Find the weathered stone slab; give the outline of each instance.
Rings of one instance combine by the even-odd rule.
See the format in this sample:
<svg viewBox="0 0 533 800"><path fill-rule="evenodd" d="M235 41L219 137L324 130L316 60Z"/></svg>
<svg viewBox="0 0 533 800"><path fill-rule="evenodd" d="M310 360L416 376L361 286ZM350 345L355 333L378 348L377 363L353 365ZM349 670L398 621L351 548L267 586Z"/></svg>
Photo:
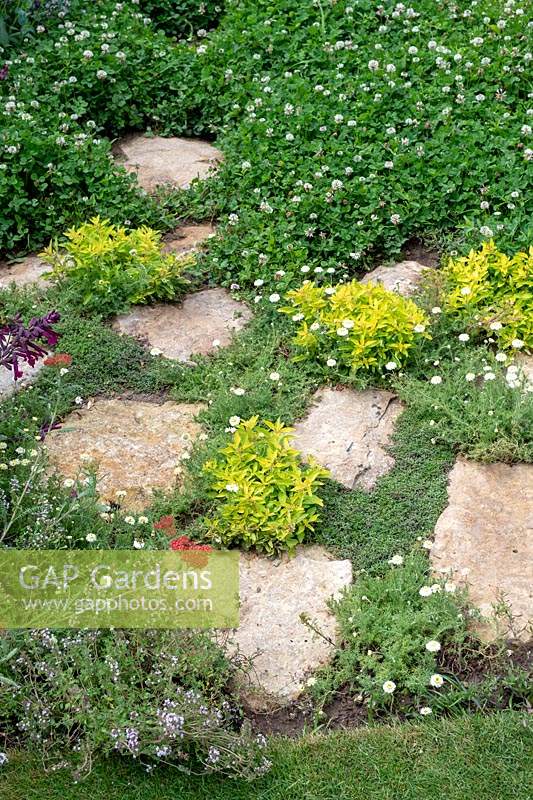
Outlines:
<svg viewBox="0 0 533 800"><path fill-rule="evenodd" d="M393 431L395 421L403 407L391 392L374 389L361 390L321 388L313 396L313 405L306 418L295 425L294 445L305 455L313 455L321 464L329 469L334 479L351 489L358 487L367 490L372 489L379 477L387 473L394 466L394 460L387 450Z"/></svg>
<svg viewBox="0 0 533 800"><path fill-rule="evenodd" d="M82 466L92 462L98 465L98 491L104 501L117 501L117 491L125 491L126 495L118 501L125 509L140 510L150 504L153 489L173 490L177 479L175 471L184 452L190 450L191 443L202 430L194 418L205 407L202 403L180 404L169 401L162 404L120 399L98 399L91 407L74 412L65 419L60 429L50 432L46 438L46 445L52 466L67 478L76 478Z"/></svg>
<svg viewBox="0 0 533 800"><path fill-rule="evenodd" d="M187 296L181 305L161 304L150 306L136 307L126 314L117 317L114 323L114 328L123 333L146 340L151 348L155 348L168 358L188 363L194 354L208 354L220 347L229 345L233 334L243 328L252 315L251 311L245 304L235 301L226 290L219 288L200 291Z"/></svg>
<svg viewBox="0 0 533 800"><path fill-rule="evenodd" d="M518 355L515 359L516 364L519 368L519 371L522 375L524 379L524 389L528 392L533 392L533 355L524 354Z"/></svg>
<svg viewBox="0 0 533 800"><path fill-rule="evenodd" d="M181 227L165 237L163 251L167 253L175 253L179 255L183 255L192 252L196 250L215 233L215 228L209 224L192 224Z"/></svg>
<svg viewBox="0 0 533 800"><path fill-rule="evenodd" d="M153 137L149 137L142 134L136 134L120 140L119 147L124 156L123 165L128 171L135 172L140 186L149 192L153 192L160 185L170 184L175 187L186 189L195 178L204 179L222 159L222 153L206 141L195 139Z"/></svg>
<svg viewBox="0 0 533 800"><path fill-rule="evenodd" d="M364 284L371 282L380 283L387 289L398 293L404 296L408 296L414 292L420 282L423 272L429 268L416 261L405 261L389 266L380 266L364 276L360 282Z"/></svg>
<svg viewBox="0 0 533 800"><path fill-rule="evenodd" d="M0 398L5 398L11 395L17 390L27 386L34 382L43 366L43 360L41 359L32 368L27 364L21 364L23 376L15 382L13 376L13 372L0 366Z"/></svg>
<svg viewBox="0 0 533 800"><path fill-rule="evenodd" d="M533 622L533 465L525 464L508 465L503 463L483 464L458 458L450 474L448 492L449 504L438 520L435 530L435 541L430 555L433 567L437 570L450 570L456 579L467 583L471 600L489 620L478 629L485 639L495 638L499 621L494 618L493 605L504 599L515 618L511 627L521 638L528 639L532 635L527 626ZM506 627L504 619L499 624L503 633Z"/></svg>
<svg viewBox="0 0 533 800"><path fill-rule="evenodd" d="M46 286L48 282L41 276L46 272L50 271L51 267L36 256L28 256L17 262L12 264L0 264L0 289L8 288L14 282L18 287L33 284L40 286Z"/></svg>
<svg viewBox="0 0 533 800"><path fill-rule="evenodd" d="M330 597L338 597L343 588L349 585L352 579L352 569L350 560L332 560L322 547L299 547L293 559L286 556L276 560L253 554L241 554L240 567L240 625L232 638L242 654L253 659L253 668L250 677L253 687L245 692L247 701L258 710L267 708L274 703L288 703L299 695L311 673L328 660L334 648L327 640L313 632L300 618L303 613L328 638L334 642L336 635L336 619L327 606Z"/></svg>

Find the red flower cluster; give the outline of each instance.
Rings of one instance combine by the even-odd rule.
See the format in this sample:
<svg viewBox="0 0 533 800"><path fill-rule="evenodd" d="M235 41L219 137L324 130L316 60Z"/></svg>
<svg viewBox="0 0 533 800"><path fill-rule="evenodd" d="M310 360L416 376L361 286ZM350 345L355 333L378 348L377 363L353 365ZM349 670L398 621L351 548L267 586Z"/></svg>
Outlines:
<svg viewBox="0 0 533 800"><path fill-rule="evenodd" d="M44 365L49 366L70 366L72 362L72 355L65 353L58 353L44 359Z"/></svg>
<svg viewBox="0 0 533 800"><path fill-rule="evenodd" d="M161 530L169 536L173 536L176 533L174 520L171 515L166 515L161 517L158 521L154 523L154 529Z"/></svg>
<svg viewBox="0 0 533 800"><path fill-rule="evenodd" d="M205 567L208 562L208 554L213 549L208 545L195 542L189 539L185 534L170 541L170 549L182 552L182 559L193 567ZM174 518L170 515L166 515L161 517L158 521L154 523L154 529L163 531L167 536L171 537L176 535L175 523Z"/></svg>

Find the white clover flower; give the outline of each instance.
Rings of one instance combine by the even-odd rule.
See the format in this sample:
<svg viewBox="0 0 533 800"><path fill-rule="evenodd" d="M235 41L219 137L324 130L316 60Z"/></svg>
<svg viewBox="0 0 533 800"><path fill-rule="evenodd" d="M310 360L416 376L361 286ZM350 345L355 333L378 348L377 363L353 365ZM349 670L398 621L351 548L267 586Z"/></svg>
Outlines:
<svg viewBox="0 0 533 800"><path fill-rule="evenodd" d="M395 566L399 566L403 565L404 561L403 557L401 555L397 554L390 557L392 558L388 560L388 564L391 565Z"/></svg>
<svg viewBox="0 0 533 800"><path fill-rule="evenodd" d="M280 296L278 293L274 293L269 296L269 301L272 303L276 303L280 300Z"/></svg>
<svg viewBox="0 0 533 800"><path fill-rule="evenodd" d="M444 680L443 676L437 673L435 673L431 675L429 683L434 688L440 688L444 685Z"/></svg>
<svg viewBox="0 0 533 800"><path fill-rule="evenodd" d="M334 358L328 358L326 362L326 363L328 367L332 367L336 366L337 362Z"/></svg>
<svg viewBox="0 0 533 800"><path fill-rule="evenodd" d="M458 337L459 341L464 342L468 342L470 338L470 336L466 333L462 333L458 335Z"/></svg>
<svg viewBox="0 0 533 800"><path fill-rule="evenodd" d="M387 694L393 694L396 688L396 684L392 680L388 680L384 682L382 687L384 692Z"/></svg>
<svg viewBox="0 0 533 800"><path fill-rule="evenodd" d="M139 516L137 521L139 525L140 524L147 524L149 520L148 519L146 516L140 515L142 516Z"/></svg>
<svg viewBox="0 0 533 800"><path fill-rule="evenodd" d="M438 385L442 383L442 377L438 375L435 375L431 377L430 382L433 385Z"/></svg>
<svg viewBox="0 0 533 800"><path fill-rule="evenodd" d="M368 68L372 71L376 71L379 67L379 61L373 59L368 62Z"/></svg>
<svg viewBox="0 0 533 800"><path fill-rule="evenodd" d="M260 279L256 279L253 285L258 288L262 286L264 284L264 280Z"/></svg>
<svg viewBox="0 0 533 800"><path fill-rule="evenodd" d="M428 597L432 595L432 590L430 586L422 586L419 590L419 595L422 597Z"/></svg>
<svg viewBox="0 0 533 800"><path fill-rule="evenodd" d="M514 349L520 349L524 346L524 342L521 340L517 338L516 338L512 340L511 344Z"/></svg>
<svg viewBox="0 0 533 800"><path fill-rule="evenodd" d="M59 372L59 375L62 376L66 375L69 371L67 368L61 368Z"/></svg>
<svg viewBox="0 0 533 800"><path fill-rule="evenodd" d="M491 371L486 371L483 377L484 381L491 381L496 379L496 377L495 373Z"/></svg>
<svg viewBox="0 0 533 800"><path fill-rule="evenodd" d="M83 56L85 59L89 59L93 57L93 55L94 55L92 51L87 49L83 51Z"/></svg>
<svg viewBox="0 0 533 800"><path fill-rule="evenodd" d="M98 70L96 74L96 77L100 80L104 80L106 77L107 79L107 72L104 70Z"/></svg>
<svg viewBox="0 0 533 800"><path fill-rule="evenodd" d="M349 335L349 331L347 328L343 327L337 329L337 335L341 337L344 337Z"/></svg>
<svg viewBox="0 0 533 800"><path fill-rule="evenodd" d="M329 296L333 295L336 291L335 287L327 287L325 290L325 294Z"/></svg>
<svg viewBox="0 0 533 800"><path fill-rule="evenodd" d="M425 549L429 550L433 547L433 543L431 540L427 539L422 542L422 547Z"/></svg>
<svg viewBox="0 0 533 800"><path fill-rule="evenodd" d="M501 363L505 362L507 360L507 356L506 354L502 352L498 352L495 356L496 361L500 362Z"/></svg>
<svg viewBox="0 0 533 800"><path fill-rule="evenodd" d="M124 517L124 522L129 525L134 525L135 523L135 518L131 516L128 516Z"/></svg>
<svg viewBox="0 0 533 800"><path fill-rule="evenodd" d="M88 533L85 538L85 540L89 543L94 543L97 539L97 538L96 534L92 533Z"/></svg>
<svg viewBox="0 0 533 800"><path fill-rule="evenodd" d="M413 329L415 333L422 333L425 331L426 327L424 324L416 324Z"/></svg>
<svg viewBox="0 0 533 800"><path fill-rule="evenodd" d="M77 396L75 399L75 404L78 405L82 405L84 401L82 397L81 396Z"/></svg>
<svg viewBox="0 0 533 800"><path fill-rule="evenodd" d="M274 371L275 372L271 372L269 376L270 380L274 382L278 382L280 379L280 375L279 373Z"/></svg>
<svg viewBox="0 0 533 800"><path fill-rule="evenodd" d="M469 286L465 286L461 288L461 295L466 296L470 294L471 293L471 289Z"/></svg>
<svg viewBox="0 0 533 800"><path fill-rule="evenodd" d="M159 348L155 347L150 350L150 355L155 356L153 357L157 356L162 355L162 351Z"/></svg>
<svg viewBox="0 0 533 800"><path fill-rule="evenodd" d="M476 374L472 372L468 372L465 376L465 380L468 382L471 382L475 380L476 376Z"/></svg>
<svg viewBox="0 0 533 800"><path fill-rule="evenodd" d="M141 540L135 539L134 538L133 544L133 548L136 549L144 549L145 546L145 542Z"/></svg>
<svg viewBox="0 0 533 800"><path fill-rule="evenodd" d="M431 313L435 315L442 313L442 309L438 306L434 306L431 310Z"/></svg>
<svg viewBox="0 0 533 800"><path fill-rule="evenodd" d="M482 236L488 237L492 237L493 235L493 231L490 227L486 226L482 226L479 230Z"/></svg>
<svg viewBox="0 0 533 800"><path fill-rule="evenodd" d="M226 491L230 492L231 493L236 493L239 491L239 487L237 484L233 483L227 483L225 487Z"/></svg>
<svg viewBox="0 0 533 800"><path fill-rule="evenodd" d="M238 415L234 415L230 417L228 421L230 426L236 428L240 425L241 419Z"/></svg>
<svg viewBox="0 0 533 800"><path fill-rule="evenodd" d="M455 593L456 589L457 589L456 584L452 581L448 581L444 584L444 588L447 593Z"/></svg>
<svg viewBox="0 0 533 800"><path fill-rule="evenodd" d="M391 371L397 369L397 363L393 361L390 361L385 364L385 366L386 370Z"/></svg>
<svg viewBox="0 0 533 800"><path fill-rule="evenodd" d="M395 225L397 225L400 223L401 219L400 215L396 214L392 214L390 218L391 223Z"/></svg>
<svg viewBox="0 0 533 800"><path fill-rule="evenodd" d="M492 331L497 331L501 329L502 329L503 326L501 322L497 321L493 322L489 326Z"/></svg>
<svg viewBox="0 0 533 800"><path fill-rule="evenodd" d="M425 648L428 652L435 653L440 651L441 649L441 644L439 641L435 640L430 640L426 643Z"/></svg>
<svg viewBox="0 0 533 800"><path fill-rule="evenodd" d="M243 396L245 393L245 389L240 387L230 387L230 392L236 396Z"/></svg>
<svg viewBox="0 0 533 800"><path fill-rule="evenodd" d="M347 329L353 329L355 324L353 320L350 319L346 319L342 321L342 326Z"/></svg>
<svg viewBox="0 0 533 800"><path fill-rule="evenodd" d="M419 713L423 716L427 716L432 714L432 709L429 707L425 706L420 708Z"/></svg>
<svg viewBox="0 0 533 800"><path fill-rule="evenodd" d="M66 478L63 482L63 486L66 488L70 488L74 486L75 482L74 480L70 478Z"/></svg>

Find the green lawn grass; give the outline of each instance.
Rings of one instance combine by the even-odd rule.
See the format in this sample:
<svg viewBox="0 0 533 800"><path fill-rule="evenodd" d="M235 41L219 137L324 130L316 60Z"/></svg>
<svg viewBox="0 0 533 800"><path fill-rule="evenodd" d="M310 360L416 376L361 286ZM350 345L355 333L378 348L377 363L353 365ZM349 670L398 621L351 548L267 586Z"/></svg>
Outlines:
<svg viewBox="0 0 533 800"><path fill-rule="evenodd" d="M5 800L72 800L80 798L134 800L252 800L424 800L530 800L533 794L533 741L526 717L520 714L508 712L490 716L474 716L358 731L309 736L299 741L278 740L272 747L273 768L269 774L255 783L236 782L218 778L192 778L170 769L159 769L148 775L141 768L133 769L130 762L115 761L95 766L89 778L81 784L75 785L67 772L45 774L38 760L22 753L13 755L9 765L0 772L0 797Z"/></svg>

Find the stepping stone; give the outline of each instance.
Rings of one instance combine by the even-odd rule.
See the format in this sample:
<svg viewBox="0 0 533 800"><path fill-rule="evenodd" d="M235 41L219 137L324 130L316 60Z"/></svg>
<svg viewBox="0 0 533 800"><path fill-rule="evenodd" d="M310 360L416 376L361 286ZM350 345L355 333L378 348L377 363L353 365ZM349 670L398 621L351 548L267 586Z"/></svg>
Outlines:
<svg viewBox="0 0 533 800"><path fill-rule="evenodd" d="M166 304L136 307L129 312L116 318L113 327L122 333L146 340L151 348L155 348L168 358L189 364L191 356L197 354L205 355L213 352L219 347L230 345L234 333L242 329L252 316L250 309L244 304L234 300L226 290L219 288L205 290L186 296L182 304L178 305Z"/></svg>
<svg viewBox="0 0 533 800"><path fill-rule="evenodd" d="M177 229L165 237L163 248L164 253L174 253L180 255L184 255L199 249L203 242L204 242L214 235L215 229L211 224L192 224Z"/></svg>
<svg viewBox="0 0 533 800"><path fill-rule="evenodd" d="M175 471L183 454L190 449L192 442L202 430L194 418L206 406L200 403L180 404L169 401L162 404L120 399L97 399L91 407L71 413L64 421L61 428L50 432L46 438L46 445L52 466L67 478L76 478L84 464L96 462L98 471L98 491L103 500L118 502L124 508L140 511L152 502L152 489L173 490L177 480ZM117 500L117 491L126 491L126 496Z"/></svg>
<svg viewBox="0 0 533 800"><path fill-rule="evenodd" d="M21 260L9 265L4 262L0 264L0 289L8 288L13 282L19 287L32 284L42 287L48 284L46 280L42 278L43 273L50 271L51 267L36 256L28 256Z"/></svg>
<svg viewBox="0 0 533 800"><path fill-rule="evenodd" d="M352 581L352 568L350 560L332 560L324 549L314 546L298 548L295 556L290 558L285 555L277 560L249 553L240 555L240 624L230 641L239 648L239 653L254 659L250 677L253 688L244 690L248 703L258 711L273 705L289 703L301 693L303 685L312 672L325 663L332 654L333 646L322 637L316 634L302 622L301 615L305 614L328 639L335 640L337 629L335 616L328 608L328 600L339 595Z"/></svg>
<svg viewBox="0 0 533 800"><path fill-rule="evenodd" d="M532 634L527 628L533 621L533 465L527 464L506 465L502 463L484 464L459 458L450 473L448 491L449 504L437 522L433 547L430 554L433 567L437 570L449 570L455 579L468 585L470 599L487 619L477 630L486 641L495 638L499 622L494 617L493 605L504 599L515 619L511 630L506 630L506 620L499 621L501 632L515 634L526 641Z"/></svg>
<svg viewBox="0 0 533 800"><path fill-rule="evenodd" d="M43 360L39 360L32 368L27 364L21 365L23 374L22 378L20 378L15 382L13 376L13 372L0 366L0 399L4 399L12 395L19 389L28 386L34 382L43 366Z"/></svg>
<svg viewBox="0 0 533 800"><path fill-rule="evenodd" d="M359 391L344 389L320 388L312 398L313 405L307 417L294 426L294 444L305 456L313 455L321 465L329 469L333 478L350 489L359 488L368 491L372 489L379 478L391 470L395 461L387 451L393 431L395 421L403 409L401 404L391 392L373 389Z"/></svg>
<svg viewBox="0 0 533 800"><path fill-rule="evenodd" d="M364 276L360 281L363 285L370 282L379 283L389 290L404 296L408 296L414 292L419 284L424 270L431 269L416 261L403 261L390 266L380 266Z"/></svg>
<svg viewBox="0 0 533 800"><path fill-rule="evenodd" d="M159 185L169 184L186 190L195 178L204 179L222 159L222 153L208 142L196 139L149 137L139 133L120 140L119 148L124 158L122 164L129 171L136 172L139 185L148 192L154 192Z"/></svg>
<svg viewBox="0 0 533 800"><path fill-rule="evenodd" d="M519 368L525 380L524 385L525 392L533 392L533 355L519 354L515 359L515 363Z"/></svg>

